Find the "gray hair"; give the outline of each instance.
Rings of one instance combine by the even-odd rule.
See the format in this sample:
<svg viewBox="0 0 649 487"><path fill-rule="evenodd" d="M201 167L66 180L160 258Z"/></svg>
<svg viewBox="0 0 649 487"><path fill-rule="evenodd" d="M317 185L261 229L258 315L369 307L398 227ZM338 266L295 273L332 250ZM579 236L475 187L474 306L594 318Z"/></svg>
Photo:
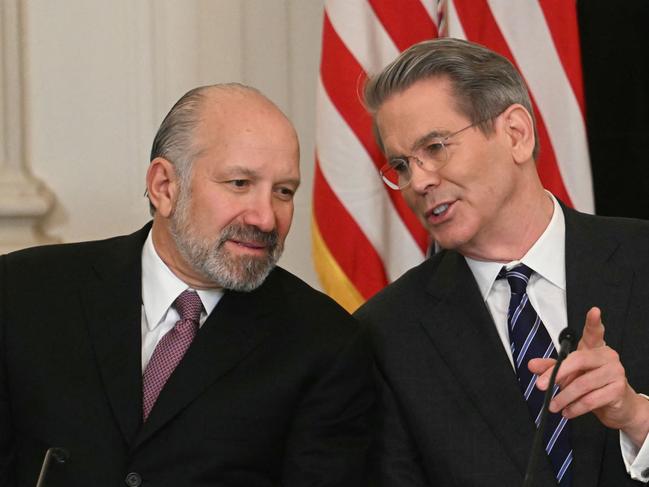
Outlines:
<svg viewBox="0 0 649 487"><path fill-rule="evenodd" d="M238 90L262 95L258 90L252 87L238 83L224 83L197 87L187 92L175 103L163 120L154 138L150 156L150 162L159 157L164 158L175 166L181 189L188 188L191 172L192 163L199 150L194 144L195 138L195 131L201 119L201 111L209 91L217 90ZM155 214L155 208L149 201L149 206L151 215Z"/></svg>
<svg viewBox="0 0 649 487"><path fill-rule="evenodd" d="M378 74L368 80L364 89L364 98L365 106L374 119L374 130L376 139L382 150L382 142L376 124L376 113L384 102L393 94L404 91L418 81L435 77L446 78L450 80L458 112L465 116L486 135L493 133L493 119L513 104L520 104L528 111L532 119L535 138L533 157L536 161L539 150L538 136L531 101L526 85L519 72L505 57L479 44L452 38L438 38L413 45L401 54Z"/></svg>

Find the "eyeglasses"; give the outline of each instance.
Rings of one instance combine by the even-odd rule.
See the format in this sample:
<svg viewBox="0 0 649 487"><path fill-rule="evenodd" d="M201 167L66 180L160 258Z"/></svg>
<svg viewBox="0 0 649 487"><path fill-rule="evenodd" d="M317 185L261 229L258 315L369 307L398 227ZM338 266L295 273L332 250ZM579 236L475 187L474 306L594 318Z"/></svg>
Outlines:
<svg viewBox="0 0 649 487"><path fill-rule="evenodd" d="M414 161L419 167L428 171L437 171L443 168L447 163L449 159L449 154L447 144L451 138L487 120L481 120L443 137L434 137L427 141L424 147L420 151L418 156L412 155L399 157L392 159L381 168L379 173L384 183L390 188L394 190L399 190L403 189L409 185L412 179L411 161Z"/></svg>

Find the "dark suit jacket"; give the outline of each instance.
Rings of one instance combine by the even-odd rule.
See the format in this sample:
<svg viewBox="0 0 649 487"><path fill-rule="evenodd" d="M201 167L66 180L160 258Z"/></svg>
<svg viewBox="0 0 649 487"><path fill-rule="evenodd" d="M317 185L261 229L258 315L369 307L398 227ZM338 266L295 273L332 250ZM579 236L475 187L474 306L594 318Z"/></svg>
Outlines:
<svg viewBox="0 0 649 487"><path fill-rule="evenodd" d="M358 324L333 302L281 268L275 269L261 287L251 293L227 292L205 323L162 392L146 424L141 423L141 249L148 230L147 226L133 235L97 242L36 248L0 257L0 486L34 486L46 448L56 446L68 448L71 458L64 467L52 469L47 486L120 486L131 471L147 486L358 486L369 442L366 413L372 405L371 352Z"/></svg>
<svg viewBox="0 0 649 487"><path fill-rule="evenodd" d="M378 434L373 451L373 474L377 485L395 487L408 486L519 487L522 483L535 429L520 391L515 374L496 331L493 321L464 257L453 251L442 251L406 274L367 303L355 315L363 322L370 324L379 390ZM601 307L606 328L606 343L619 352L631 385L639 392L649 392L649 222L595 217L564 209L566 224L566 251L567 305L569 325L581 334L587 310L593 306ZM638 485L625 471L619 447L619 432L605 429L591 413L571 421L572 444L574 451L573 487L618 486ZM556 485L549 460L541 461L538 486Z"/></svg>

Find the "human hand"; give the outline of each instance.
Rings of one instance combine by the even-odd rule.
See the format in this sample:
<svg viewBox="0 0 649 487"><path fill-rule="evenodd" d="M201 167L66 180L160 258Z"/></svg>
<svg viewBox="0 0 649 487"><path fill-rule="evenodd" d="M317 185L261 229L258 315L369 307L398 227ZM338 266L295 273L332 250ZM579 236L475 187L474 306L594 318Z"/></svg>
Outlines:
<svg viewBox="0 0 649 487"><path fill-rule="evenodd" d="M560 391L549 404L550 412L561 412L564 417L573 418L592 411L606 427L622 430L638 446L642 445L649 431L649 401L636 393L628 383L624 369L616 351L607 346L604 340L604 329L599 308L593 307L588 311L582 337L575 352L571 353L563 362L557 374L556 383L560 385ZM532 359L527 366L533 373L538 374L537 387L542 390L547 389L555 359Z"/></svg>

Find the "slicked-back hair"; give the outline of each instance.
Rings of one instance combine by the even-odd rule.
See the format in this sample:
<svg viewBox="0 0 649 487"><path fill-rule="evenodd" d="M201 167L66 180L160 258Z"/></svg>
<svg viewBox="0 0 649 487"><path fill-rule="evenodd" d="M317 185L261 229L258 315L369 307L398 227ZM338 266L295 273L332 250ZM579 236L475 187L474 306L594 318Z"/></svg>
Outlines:
<svg viewBox="0 0 649 487"><path fill-rule="evenodd" d="M364 89L364 100L366 108L374 119L374 132L379 146L383 149L382 142L376 124L376 113L384 102L393 94L402 92L418 81L433 78L448 79L451 83L452 90L458 113L465 116L487 136L493 133L493 119L513 104L520 104L527 110L532 118L535 140L533 159L537 159L539 148L535 117L526 84L517 70L505 57L479 44L452 38L439 38L418 43L405 50L390 64L379 73L368 80Z"/></svg>
<svg viewBox="0 0 649 487"><path fill-rule="evenodd" d="M154 138L150 156L150 162L159 157L164 158L174 165L178 176L181 189L188 190L192 163L198 152L199 148L195 146L195 133L201 119L201 114L209 91L216 90L240 90L262 95L257 89L238 83L225 83L198 87L185 93L173 106L163 120ZM149 202L150 212L153 216L155 212L155 207Z"/></svg>

